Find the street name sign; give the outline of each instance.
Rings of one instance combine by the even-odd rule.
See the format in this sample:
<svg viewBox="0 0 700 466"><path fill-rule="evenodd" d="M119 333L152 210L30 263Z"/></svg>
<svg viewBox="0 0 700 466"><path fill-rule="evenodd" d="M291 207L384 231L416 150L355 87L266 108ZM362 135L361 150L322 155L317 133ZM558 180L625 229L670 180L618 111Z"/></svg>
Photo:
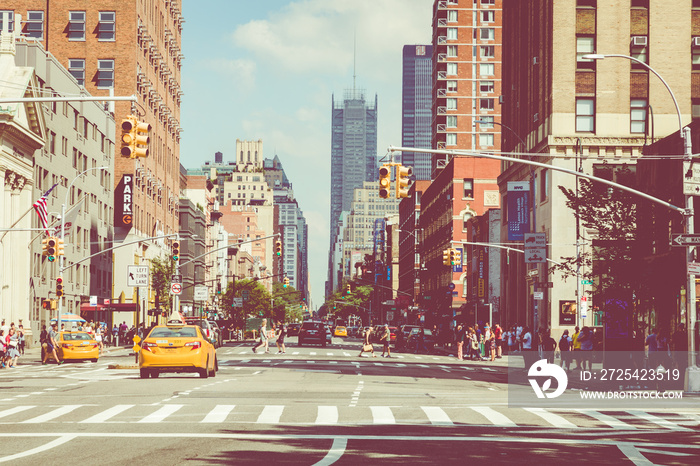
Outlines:
<svg viewBox="0 0 700 466"><path fill-rule="evenodd" d="M243 307L243 299L240 297L237 297L233 298L233 307L240 308L238 307Z"/></svg>
<svg viewBox="0 0 700 466"><path fill-rule="evenodd" d="M208 298L208 287L206 286L195 286L194 291L194 300L197 301L206 301Z"/></svg>
<svg viewBox="0 0 700 466"><path fill-rule="evenodd" d="M127 286L132 287L148 287L149 266L131 265L127 265Z"/></svg>
<svg viewBox="0 0 700 466"><path fill-rule="evenodd" d="M683 193L686 195L700 195L700 163L692 163L692 169L691 166L691 162L683 162L683 173L692 175L689 177L684 176L683 181Z"/></svg>
<svg viewBox="0 0 700 466"><path fill-rule="evenodd" d="M671 246L680 246L684 247L689 246L695 246L700 245L700 234L672 234L671 239Z"/></svg>

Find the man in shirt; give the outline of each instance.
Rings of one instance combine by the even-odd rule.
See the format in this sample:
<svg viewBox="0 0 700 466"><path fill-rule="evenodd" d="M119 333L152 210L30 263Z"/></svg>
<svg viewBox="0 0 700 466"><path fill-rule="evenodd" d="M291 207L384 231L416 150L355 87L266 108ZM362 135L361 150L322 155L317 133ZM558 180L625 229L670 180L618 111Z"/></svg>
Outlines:
<svg viewBox="0 0 700 466"><path fill-rule="evenodd" d="M59 335L57 329L57 323L53 322L51 325L51 329L48 333L47 347L45 353L42 363L44 365L46 364L50 353L60 366L64 362L59 360L57 356L56 349L58 346L57 342L59 338Z"/></svg>

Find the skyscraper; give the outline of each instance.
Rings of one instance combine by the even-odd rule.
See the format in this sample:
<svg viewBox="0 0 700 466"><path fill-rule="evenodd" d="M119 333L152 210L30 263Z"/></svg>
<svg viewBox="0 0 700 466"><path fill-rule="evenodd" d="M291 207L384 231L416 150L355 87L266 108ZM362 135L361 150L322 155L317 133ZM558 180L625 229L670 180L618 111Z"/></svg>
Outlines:
<svg viewBox="0 0 700 466"><path fill-rule="evenodd" d="M336 103L334 95L332 99L332 122L331 157L331 189L330 198L331 202L330 223L331 239L330 243L332 251L337 238L337 224L342 211L350 210L355 188L362 187L362 182L375 180L377 175L377 95L373 104L366 102L364 91L354 88L345 90L343 103ZM333 266L329 262L329 273Z"/></svg>
<svg viewBox="0 0 700 466"><path fill-rule="evenodd" d="M402 147L431 148L431 115L432 93L432 45L405 45L403 49L402 107ZM430 180L431 174L431 155L408 152L403 152L401 161L404 165L413 167L413 173L416 180Z"/></svg>

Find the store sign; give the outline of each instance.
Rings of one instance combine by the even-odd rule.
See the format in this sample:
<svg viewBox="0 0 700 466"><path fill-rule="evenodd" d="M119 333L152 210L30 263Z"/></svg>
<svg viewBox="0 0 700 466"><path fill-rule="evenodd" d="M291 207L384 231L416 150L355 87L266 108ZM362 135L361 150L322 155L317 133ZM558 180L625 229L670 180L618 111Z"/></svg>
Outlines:
<svg viewBox="0 0 700 466"><path fill-rule="evenodd" d="M507 182L507 197L508 241L523 241L525 232L530 232L529 216L530 190L529 182Z"/></svg>
<svg viewBox="0 0 700 466"><path fill-rule="evenodd" d="M115 192L115 211L114 226L129 229L133 226L133 174L124 174Z"/></svg>

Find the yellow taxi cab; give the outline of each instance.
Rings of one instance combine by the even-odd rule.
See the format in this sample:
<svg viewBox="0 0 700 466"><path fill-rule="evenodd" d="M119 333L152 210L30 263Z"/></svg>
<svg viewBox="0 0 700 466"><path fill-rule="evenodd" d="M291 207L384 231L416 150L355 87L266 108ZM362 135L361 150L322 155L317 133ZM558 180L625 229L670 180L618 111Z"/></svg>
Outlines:
<svg viewBox="0 0 700 466"><path fill-rule="evenodd" d="M343 326L336 326L334 332L334 336L339 337L347 337L347 328Z"/></svg>
<svg viewBox="0 0 700 466"><path fill-rule="evenodd" d="M197 373L203 378L214 377L218 368L218 363L215 349L198 325L189 325L184 323L178 314L172 314L165 325L155 326L140 344L139 357L140 378L158 377L161 372L176 373L190 372Z"/></svg>
<svg viewBox="0 0 700 466"><path fill-rule="evenodd" d="M92 335L86 332L74 331L62 331L59 335L58 347L56 349L59 360L90 360L93 362L97 362L100 354L99 345Z"/></svg>

